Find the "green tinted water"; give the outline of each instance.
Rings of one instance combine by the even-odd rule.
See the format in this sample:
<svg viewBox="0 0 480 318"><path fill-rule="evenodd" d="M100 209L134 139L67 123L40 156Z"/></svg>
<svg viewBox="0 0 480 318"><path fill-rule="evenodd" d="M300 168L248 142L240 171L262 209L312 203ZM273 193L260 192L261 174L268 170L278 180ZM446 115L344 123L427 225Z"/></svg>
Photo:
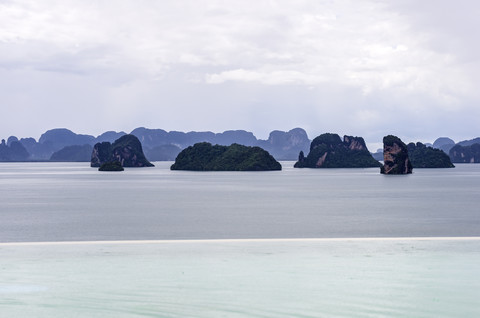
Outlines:
<svg viewBox="0 0 480 318"><path fill-rule="evenodd" d="M0 275L0 309L3 317L245 317L479 317L480 263L480 240L348 240L328 241L320 240L228 241L166 242L148 243L32 245L0 245L1 270Z"/></svg>

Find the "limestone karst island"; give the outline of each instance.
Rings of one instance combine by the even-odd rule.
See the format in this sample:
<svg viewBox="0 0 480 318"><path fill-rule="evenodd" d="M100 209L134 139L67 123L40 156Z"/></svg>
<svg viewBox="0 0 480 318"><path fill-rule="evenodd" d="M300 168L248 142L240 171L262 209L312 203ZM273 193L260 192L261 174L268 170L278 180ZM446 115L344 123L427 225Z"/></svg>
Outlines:
<svg viewBox="0 0 480 318"><path fill-rule="evenodd" d="M383 148L384 158L384 164L381 168L381 174L411 174L413 169L410 161L408 155L408 150L406 145L402 142L400 138L392 135L388 135L383 138L384 150Z"/></svg>
<svg viewBox="0 0 480 318"><path fill-rule="evenodd" d="M241 130L228 130L221 133L214 133L209 131L199 132L166 131L161 129L151 129L140 127L135 129L129 134L123 132L107 131L97 136L78 134L64 128L51 129L42 134L38 141L31 137L19 138L12 136L2 140L0 144L0 162L33 161L76 162L91 162L93 168L108 164L100 170L119 171L117 160L122 167L151 167L151 161L174 161L182 150L197 143L206 142L215 145L227 146L235 144L262 148L277 160L296 160L296 168L356 168L379 167L384 160L384 149L380 149L375 153L369 152L362 137L344 136L342 140L337 134L327 133L310 140L305 130L298 128L287 131L273 130L267 140L257 139L252 132ZM406 151L412 168L452 168L454 163L480 163L480 138L457 142L447 137L439 137L431 144L409 142ZM386 162L393 158L393 154L388 149ZM398 171L407 171L387 168L388 174Z"/></svg>
<svg viewBox="0 0 480 318"><path fill-rule="evenodd" d="M118 162L121 167L150 167L155 166L147 160L143 152L141 143L135 135L124 135L118 139L112 144L109 142L98 143L94 145L91 158L91 167L100 167L104 171L122 171L118 169Z"/></svg>
<svg viewBox="0 0 480 318"><path fill-rule="evenodd" d="M213 145L206 142L202 142L189 147L180 152L170 170L216 171L258 171L281 170L281 164L277 161L266 151L259 147L255 147L245 146L237 144L233 144L229 146Z"/></svg>
<svg viewBox="0 0 480 318"><path fill-rule="evenodd" d="M338 134L325 133L317 137L311 142L309 154L305 157L303 152L300 152L298 160L293 167L300 168L357 168L380 167L380 163L372 157L366 146L364 139L360 137L344 136L343 142Z"/></svg>

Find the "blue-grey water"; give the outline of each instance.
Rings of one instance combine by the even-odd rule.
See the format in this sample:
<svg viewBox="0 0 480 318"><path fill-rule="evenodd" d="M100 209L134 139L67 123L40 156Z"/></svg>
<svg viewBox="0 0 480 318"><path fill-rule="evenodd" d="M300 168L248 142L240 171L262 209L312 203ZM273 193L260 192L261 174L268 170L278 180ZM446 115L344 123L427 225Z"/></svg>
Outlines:
<svg viewBox="0 0 480 318"><path fill-rule="evenodd" d="M283 162L283 172L191 172L169 171L169 163L157 163L155 168L127 170L121 173L99 172L83 163L1 163L0 169L0 317L265 317L480 317L480 165L459 165L454 169L415 169L414 174L406 176L382 176L377 169L292 169L292 162Z"/></svg>
<svg viewBox="0 0 480 318"><path fill-rule="evenodd" d="M381 176L378 168L368 169L293 169L293 162L283 162L283 171L265 172L201 172L169 171L170 163L157 162L155 168L129 169L121 173L99 172L84 163L0 163L0 242L154 239L274 238L369 237L456 236L480 236L480 165L460 164L454 169L415 169L414 174L405 176Z"/></svg>

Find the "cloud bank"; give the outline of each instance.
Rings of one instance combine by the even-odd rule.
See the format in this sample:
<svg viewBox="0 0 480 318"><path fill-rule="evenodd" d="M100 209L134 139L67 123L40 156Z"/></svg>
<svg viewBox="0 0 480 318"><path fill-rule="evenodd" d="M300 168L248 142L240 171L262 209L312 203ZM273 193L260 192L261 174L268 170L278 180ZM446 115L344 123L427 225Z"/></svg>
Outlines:
<svg viewBox="0 0 480 318"><path fill-rule="evenodd" d="M12 134L35 137L48 128L67 127L78 132L97 134L110 129L128 131L138 126L176 130L210 130L243 129L252 130L262 138L269 130L305 127L311 136L327 131L364 136L371 143L379 143L383 134L394 133L408 140L430 141L444 134L456 139L480 136L476 119L480 114L478 84L480 46L476 40L480 5L473 1L318 1L95 1L19 1L0 1L0 92L2 120L0 132L5 138Z"/></svg>

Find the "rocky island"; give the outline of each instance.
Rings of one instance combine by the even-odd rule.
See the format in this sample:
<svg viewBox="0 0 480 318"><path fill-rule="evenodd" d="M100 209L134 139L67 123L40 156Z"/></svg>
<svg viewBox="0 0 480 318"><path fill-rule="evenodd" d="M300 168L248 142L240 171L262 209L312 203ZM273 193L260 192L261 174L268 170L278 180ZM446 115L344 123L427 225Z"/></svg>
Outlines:
<svg viewBox="0 0 480 318"><path fill-rule="evenodd" d="M381 168L381 174L412 174L412 165L409 159L408 150L407 146L402 142L400 138L392 135L388 135L383 138L384 150L383 149L384 157L384 164Z"/></svg>
<svg viewBox="0 0 480 318"><path fill-rule="evenodd" d="M101 171L124 171L124 169L122 165L119 161L114 161L112 162L107 162L101 165L98 170Z"/></svg>
<svg viewBox="0 0 480 318"><path fill-rule="evenodd" d="M451 161L449 156L442 150L427 146L422 143L418 142L416 144L412 142L407 145L408 155L411 162L413 168L453 168L454 166Z"/></svg>
<svg viewBox="0 0 480 318"><path fill-rule="evenodd" d="M121 137L112 144L109 142L102 142L94 145L91 157L91 167L100 167L104 164L119 161L122 167L150 167L155 166L147 160L143 152L141 142L133 135L129 134Z"/></svg>
<svg viewBox="0 0 480 318"><path fill-rule="evenodd" d="M281 166L279 162L274 159L267 151L259 147L244 146L237 144L233 144L229 146L213 145L206 142L202 142L188 147L179 153L174 163L171 167L171 170L213 171L258 171L281 170Z"/></svg>
<svg viewBox="0 0 480 318"><path fill-rule="evenodd" d="M300 168L356 168L381 167L380 163L372 157L366 146L364 139L362 137L344 136L343 142L338 134L326 133L317 137L311 142L309 155L305 157L303 152L300 152L298 160L293 167Z"/></svg>
<svg viewBox="0 0 480 318"><path fill-rule="evenodd" d="M449 154L450 157L453 163L480 163L480 143L475 143L470 145L466 145L458 144L451 148Z"/></svg>

